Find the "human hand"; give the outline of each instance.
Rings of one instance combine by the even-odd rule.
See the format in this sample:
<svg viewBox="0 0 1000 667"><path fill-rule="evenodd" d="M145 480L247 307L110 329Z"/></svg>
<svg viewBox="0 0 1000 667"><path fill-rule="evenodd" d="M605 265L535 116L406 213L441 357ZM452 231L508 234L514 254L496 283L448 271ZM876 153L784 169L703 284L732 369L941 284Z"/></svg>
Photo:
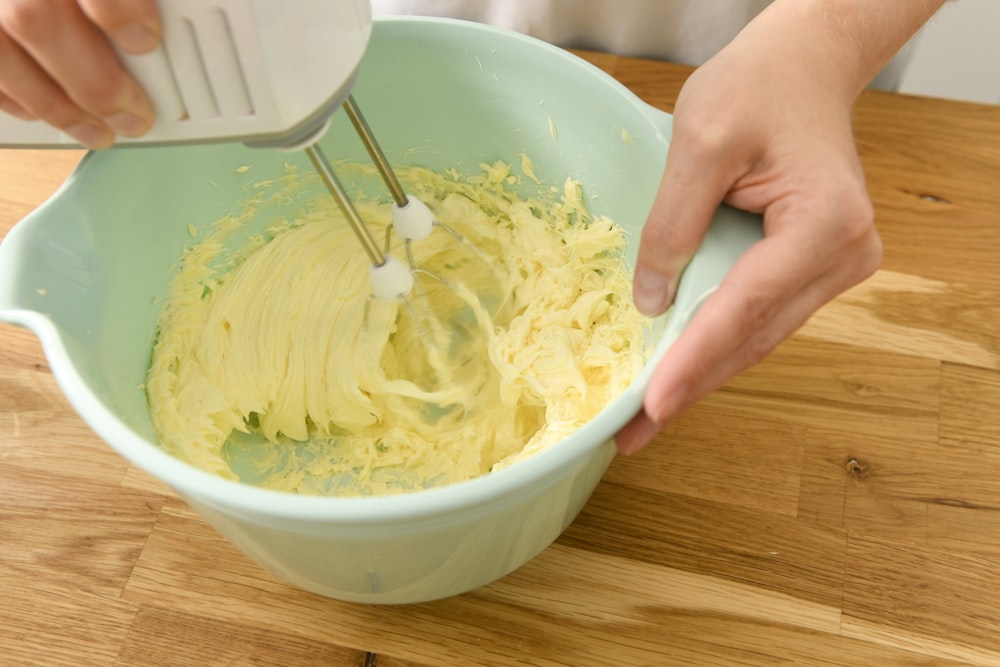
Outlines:
<svg viewBox="0 0 1000 667"><path fill-rule="evenodd" d="M679 274L696 250L720 201L763 215L765 237L738 261L654 370L642 410L615 438L620 452L628 454L639 450L665 425L694 403L742 371L760 361L828 301L873 273L881 261L882 246L873 223L873 211L852 134L850 113L857 86L829 69L837 65L809 44L794 44L805 36L783 35L779 41L765 32L749 30L692 75L681 91L675 109L673 137L660 190L641 236L633 294L640 311L658 315L672 303ZM817 53L815 62L802 54Z"/></svg>
<svg viewBox="0 0 1000 667"><path fill-rule="evenodd" d="M117 134L133 137L143 135L153 124L153 109L144 91L123 67L111 45L131 54L145 53L153 49L160 39L160 22L154 0L0 0L0 110L25 120L40 120L61 129L88 148L102 148L112 145Z"/></svg>

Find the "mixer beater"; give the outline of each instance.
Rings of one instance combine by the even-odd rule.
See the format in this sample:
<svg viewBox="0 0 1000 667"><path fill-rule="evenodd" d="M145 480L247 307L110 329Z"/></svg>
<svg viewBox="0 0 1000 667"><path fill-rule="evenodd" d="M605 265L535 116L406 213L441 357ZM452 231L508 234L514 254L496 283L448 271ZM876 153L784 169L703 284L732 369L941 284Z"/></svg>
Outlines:
<svg viewBox="0 0 1000 667"><path fill-rule="evenodd" d="M412 251L412 242L426 238L436 227L446 232L485 262L491 263L490 258L484 256L478 247L456 230L438 220L422 201L406 194L362 114L353 96L349 95L343 107L394 201L392 216L392 227L405 242L406 253L411 270L425 272L417 267ZM386 230L385 248L388 253L390 228ZM431 276L440 281L440 276Z"/></svg>
<svg viewBox="0 0 1000 667"><path fill-rule="evenodd" d="M346 217L356 237L371 261L372 296L382 300L405 299L413 287L413 274L419 270L413 256L411 243L427 237L436 225L464 242L465 238L449 227L438 222L426 204L418 198L407 195L363 115L352 94L343 103L343 108L393 199L392 226L387 228L384 249L380 251L371 233L351 202L320 147L315 143L305 146L304 150L325 185ZM404 241L409 267L404 267L399 260L389 255L390 235L394 229Z"/></svg>
<svg viewBox="0 0 1000 667"><path fill-rule="evenodd" d="M303 148L326 187L343 213L369 260L371 295L366 303L363 330L368 326L371 300L391 301L398 300L408 313L430 366L420 370L422 388L412 381L417 390L403 389L401 393L437 404L452 403L459 382L447 357L454 337L434 310L432 301L414 279L415 275L422 274L449 288L453 294L459 294L458 287L442 276L417 266L411 243L424 239L436 228L442 229L483 261L492 266L492 261L471 241L453 228L438 221L424 202L405 192L353 96L349 94L342 107L349 118L382 180L392 197L392 224L386 227L384 249L379 248L371 232L350 199L318 143L307 144ZM389 254L392 230L403 240L407 259L406 264ZM427 388L428 374L436 378L438 388L451 387L440 391ZM409 298L416 286L416 299ZM452 398L440 400L445 395Z"/></svg>
<svg viewBox="0 0 1000 667"><path fill-rule="evenodd" d="M384 251L380 249L371 232L350 199L321 148L315 142L303 148L324 184L343 213L352 231L370 260L370 272L372 297L383 300L403 299L412 289L414 282L411 269L394 257L388 254L388 248ZM429 210L424 207L430 220L427 225L432 224L432 217ZM377 147L370 135L367 140Z"/></svg>

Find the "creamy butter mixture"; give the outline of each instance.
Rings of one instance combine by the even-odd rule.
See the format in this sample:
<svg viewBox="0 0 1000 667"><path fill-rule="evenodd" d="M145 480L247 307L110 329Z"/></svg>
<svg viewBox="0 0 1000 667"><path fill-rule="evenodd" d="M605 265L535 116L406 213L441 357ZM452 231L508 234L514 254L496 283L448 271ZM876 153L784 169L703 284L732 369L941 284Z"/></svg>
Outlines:
<svg viewBox="0 0 1000 667"><path fill-rule="evenodd" d="M464 242L439 229L411 246L417 268L416 287L405 303L368 300L368 262L331 197L322 193L298 213L277 218L265 231L235 244L246 222L275 200L294 200L315 176L290 173L280 181L261 183L241 214L217 221L203 238L186 249L164 304L146 387L153 421L166 449L183 460L222 476L275 489L308 494L366 495L416 490L465 480L505 467L563 439L593 417L637 375L646 357L645 320L631 305L629 273L622 260L623 231L607 218L590 216L575 181L530 200L513 192L521 179L500 162L469 178L404 167L398 173L411 192L430 205L439 220L464 236ZM360 213L380 240L390 222L391 205L352 192ZM372 175L366 165L338 165L338 172ZM393 235L392 254L405 261L403 244ZM524 158L520 171L534 182L530 161Z"/></svg>

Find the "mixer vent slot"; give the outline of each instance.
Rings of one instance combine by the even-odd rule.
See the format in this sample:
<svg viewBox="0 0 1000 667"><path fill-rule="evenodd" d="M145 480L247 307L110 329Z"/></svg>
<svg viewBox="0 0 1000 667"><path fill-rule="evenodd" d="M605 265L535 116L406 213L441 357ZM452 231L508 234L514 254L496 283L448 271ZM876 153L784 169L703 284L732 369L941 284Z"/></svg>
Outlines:
<svg viewBox="0 0 1000 667"><path fill-rule="evenodd" d="M200 119L205 118L214 118L219 116L219 105L209 80L203 53L194 24L189 18L183 18L180 22L180 37L182 44L180 70L181 76L179 82L189 116ZM177 70L177 60L170 58L175 64L175 73Z"/></svg>
<svg viewBox="0 0 1000 667"><path fill-rule="evenodd" d="M249 91L248 79L245 72L237 49L232 27L227 14L221 8L217 8L215 12L222 24L226 37L224 41L227 58L230 64L232 74L230 84L233 88L232 95L236 107L235 112L240 115L253 115L255 111L252 98Z"/></svg>
<svg viewBox="0 0 1000 667"><path fill-rule="evenodd" d="M178 94L179 114L169 114L180 119L205 120L225 118L247 118L256 113L228 17L222 9L216 7L188 16L181 17L164 31L164 44L170 76Z"/></svg>

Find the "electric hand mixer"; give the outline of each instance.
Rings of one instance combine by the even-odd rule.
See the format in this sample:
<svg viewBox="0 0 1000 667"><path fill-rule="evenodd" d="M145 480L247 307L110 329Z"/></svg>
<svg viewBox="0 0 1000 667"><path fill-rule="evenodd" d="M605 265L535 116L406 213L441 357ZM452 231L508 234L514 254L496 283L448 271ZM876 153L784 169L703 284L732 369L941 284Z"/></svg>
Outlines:
<svg viewBox="0 0 1000 667"><path fill-rule="evenodd" d="M159 9L163 27L163 41L155 51L140 56L121 54L122 62L147 92L156 112L154 127L140 139L120 138L119 144L169 144L239 141L251 146L305 151L346 217L371 262L372 296L386 301L405 297L413 287L413 268L381 250L345 192L317 142L328 127L331 114L343 106L393 197L393 227L408 243L428 236L436 222L430 210L418 199L406 195L350 93L371 34L372 18L369 0L298 0L281 3L270 0L160 0ZM0 113L0 147L74 147L74 139L38 121L27 122Z"/></svg>

